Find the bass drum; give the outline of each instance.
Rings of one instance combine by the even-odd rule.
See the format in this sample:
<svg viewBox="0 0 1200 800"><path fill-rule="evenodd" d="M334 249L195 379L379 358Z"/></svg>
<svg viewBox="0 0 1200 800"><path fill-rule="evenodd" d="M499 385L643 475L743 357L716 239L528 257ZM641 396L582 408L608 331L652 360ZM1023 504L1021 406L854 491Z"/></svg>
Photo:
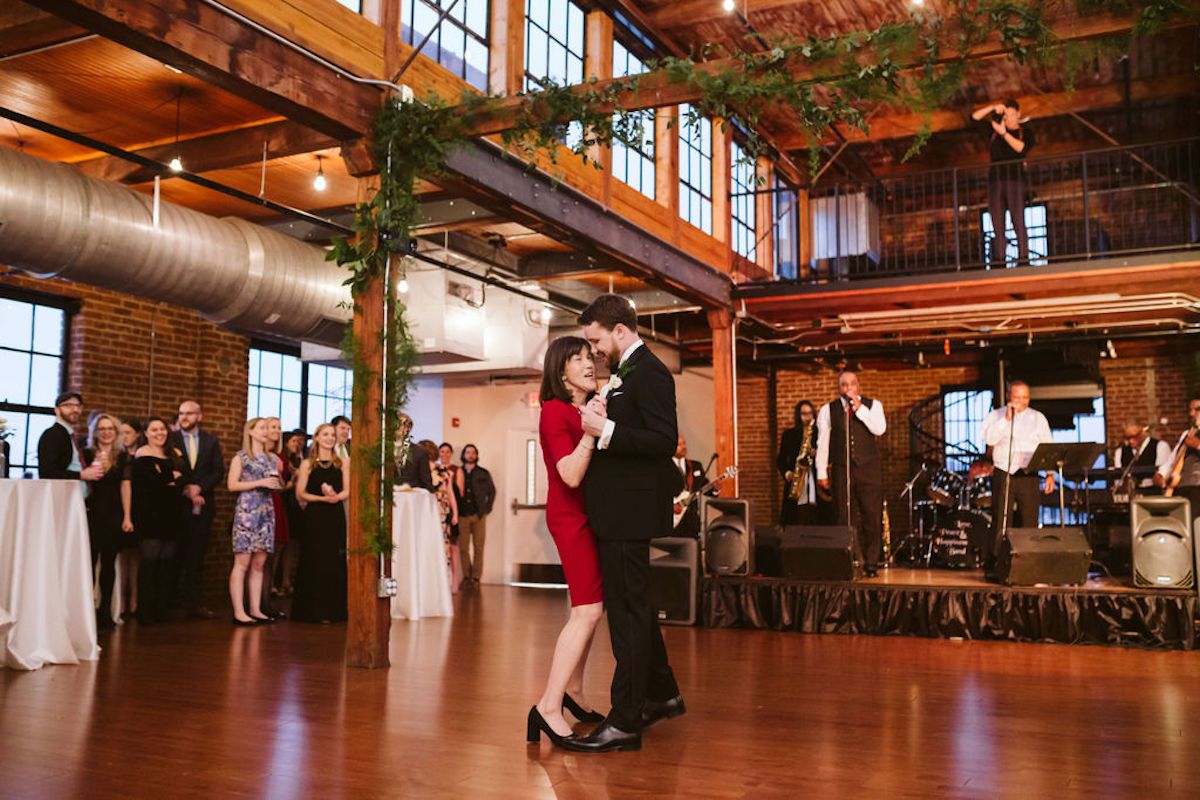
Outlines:
<svg viewBox="0 0 1200 800"><path fill-rule="evenodd" d="M947 469L943 469L934 475L929 484L928 495L933 502L941 506L958 507L964 484L964 478L958 474Z"/></svg>
<svg viewBox="0 0 1200 800"><path fill-rule="evenodd" d="M959 510L944 516L935 538L933 552L933 564L952 569L976 569L981 565L987 539L991 534L991 519L989 515L975 510Z"/></svg>

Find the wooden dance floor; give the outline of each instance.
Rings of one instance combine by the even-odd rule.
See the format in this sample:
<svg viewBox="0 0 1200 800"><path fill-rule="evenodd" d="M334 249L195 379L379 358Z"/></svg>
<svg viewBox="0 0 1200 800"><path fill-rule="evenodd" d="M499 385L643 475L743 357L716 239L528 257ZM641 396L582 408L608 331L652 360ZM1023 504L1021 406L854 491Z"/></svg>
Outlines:
<svg viewBox="0 0 1200 800"><path fill-rule="evenodd" d="M32 673L0 669L0 796L25 798L192 797L338 798L403 797L539 798L686 797L1021 798L1200 797L1200 654L1192 652L871 636L821 635L738 629L666 628L664 632L689 713L648 730L642 752L582 756L524 743L525 715L538 694L567 604L562 592L490 586L456 599L457 617L393 623L390 670L348 671L342 665L344 627L286 623L263 629L234 629L226 622L187 622L142 629L131 623L109 636L99 663L48 667ZM603 707L612 661L604 631L599 633L587 683L590 699Z"/></svg>

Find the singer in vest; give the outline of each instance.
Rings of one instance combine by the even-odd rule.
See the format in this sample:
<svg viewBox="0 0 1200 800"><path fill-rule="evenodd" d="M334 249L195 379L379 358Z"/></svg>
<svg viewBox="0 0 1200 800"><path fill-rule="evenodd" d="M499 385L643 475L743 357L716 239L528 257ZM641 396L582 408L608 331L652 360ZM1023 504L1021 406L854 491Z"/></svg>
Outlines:
<svg viewBox="0 0 1200 800"><path fill-rule="evenodd" d="M1193 398L1189 403L1189 417L1188 426L1180 436L1167 463L1161 467L1154 477L1155 485L1161 487L1174 487L1171 493L1175 496L1188 498L1194 520L1200 512L1200 398Z"/></svg>
<svg viewBox="0 0 1200 800"><path fill-rule="evenodd" d="M1171 457L1171 446L1166 442L1149 436L1148 427L1135 422L1128 422L1123 430L1124 444L1115 451L1114 468L1121 470L1128 470L1134 486L1138 487L1137 494L1146 495L1154 495L1161 494L1161 490L1154 485L1154 474L1169 465Z"/></svg>
<svg viewBox="0 0 1200 800"><path fill-rule="evenodd" d="M870 578L877 574L881 558L883 498L881 458L877 439L886 431L886 419L881 402L861 395L857 373L847 370L839 378L840 396L820 409L817 419L818 430L816 463L818 484L824 489L831 490L838 524L851 526L856 533L865 572Z"/></svg>

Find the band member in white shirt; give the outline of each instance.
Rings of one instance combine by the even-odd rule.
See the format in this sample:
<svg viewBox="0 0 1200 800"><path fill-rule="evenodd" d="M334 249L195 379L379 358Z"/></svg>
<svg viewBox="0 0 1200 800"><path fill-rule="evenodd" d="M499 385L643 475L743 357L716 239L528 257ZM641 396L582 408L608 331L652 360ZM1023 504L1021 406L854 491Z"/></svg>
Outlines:
<svg viewBox="0 0 1200 800"><path fill-rule="evenodd" d="M982 433L986 445L993 448L992 458L994 466L992 489L994 515L993 522L992 552L985 554L985 569L990 569L994 563L995 549L1007 534L1006 521L1010 527L1036 527L1039 523L1040 500L1037 474L1028 472L1027 468L1037 445L1052 441L1049 423L1043 414L1029 407L1030 397L1029 387L1023 380L1009 383L1007 404L990 412L983 420ZM1054 490L1055 474L1048 472L1043 482L1042 492L1048 494ZM1010 515L1002 513L1007 484Z"/></svg>

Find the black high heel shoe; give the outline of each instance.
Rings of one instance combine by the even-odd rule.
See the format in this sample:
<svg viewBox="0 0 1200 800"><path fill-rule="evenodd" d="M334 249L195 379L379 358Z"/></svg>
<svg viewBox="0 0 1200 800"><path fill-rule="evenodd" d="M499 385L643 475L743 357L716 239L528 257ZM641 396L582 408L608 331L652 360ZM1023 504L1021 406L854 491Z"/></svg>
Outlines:
<svg viewBox="0 0 1200 800"><path fill-rule="evenodd" d="M563 707L571 713L575 718L581 722L590 723L604 722L605 716L595 711L586 711L568 694L564 693L563 700Z"/></svg>
<svg viewBox="0 0 1200 800"><path fill-rule="evenodd" d="M527 742L533 744L539 743L541 731L545 733L553 745L561 748L567 740L574 740L578 737L573 734L566 736L559 735L551 728L534 705L530 710L527 720Z"/></svg>

